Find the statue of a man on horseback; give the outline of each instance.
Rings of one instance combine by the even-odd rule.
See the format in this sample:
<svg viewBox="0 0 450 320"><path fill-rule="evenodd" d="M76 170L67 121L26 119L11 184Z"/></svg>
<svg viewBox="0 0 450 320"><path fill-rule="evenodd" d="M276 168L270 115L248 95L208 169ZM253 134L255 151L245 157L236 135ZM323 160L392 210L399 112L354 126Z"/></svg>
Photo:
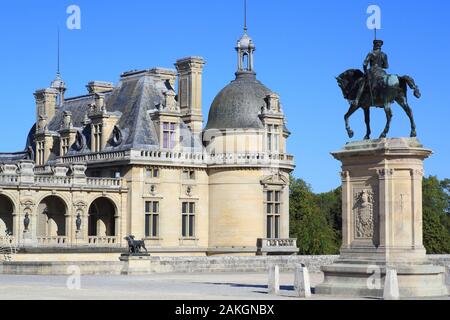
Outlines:
<svg viewBox="0 0 450 320"><path fill-rule="evenodd" d="M363 93L364 89L367 84L372 96L372 98L377 89L382 89L384 85L383 81L387 75L385 69L389 69L388 56L381 49L384 43L382 40L375 40L372 52L369 53L364 61L363 66L364 72L367 77L360 79L358 94L355 101L355 104L359 104L359 100ZM370 66L370 69L367 68Z"/></svg>
<svg viewBox="0 0 450 320"><path fill-rule="evenodd" d="M407 87L411 88L418 99L421 95L419 89L412 78L407 76L390 75L386 73L385 69L389 68L388 57L381 49L383 45L383 40L375 40L373 50L369 53L364 61L363 66L364 71L353 69L348 70L340 75L336 78L345 98L350 102L350 108L345 117L346 128L350 139L354 134L349 125L349 119L352 114L361 107L364 110L367 129L365 139L370 139L370 107L384 108L387 120L386 126L380 138L385 138L389 132L392 115L391 104L395 101L402 107L409 117L411 125L411 137L416 137L416 128L411 108L409 107L407 99Z"/></svg>

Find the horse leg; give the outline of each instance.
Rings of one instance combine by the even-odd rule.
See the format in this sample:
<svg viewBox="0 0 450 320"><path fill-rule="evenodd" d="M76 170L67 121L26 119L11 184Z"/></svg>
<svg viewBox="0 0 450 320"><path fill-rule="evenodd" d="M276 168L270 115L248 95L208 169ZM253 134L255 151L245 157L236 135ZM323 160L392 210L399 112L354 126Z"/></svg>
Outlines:
<svg viewBox="0 0 450 320"><path fill-rule="evenodd" d="M390 129L390 125L392 117L391 104L388 102L386 102L384 108L386 114L387 122L384 130L380 136L380 139L386 138L387 135Z"/></svg>
<svg viewBox="0 0 450 320"><path fill-rule="evenodd" d="M364 111L366 127L366 137L365 135L364 140L370 140L371 131L370 124L370 107L366 108L365 107Z"/></svg>
<svg viewBox="0 0 450 320"><path fill-rule="evenodd" d="M416 125L414 119L413 113L411 108L410 108L406 98L404 97L400 97L396 99L396 101L403 109L406 113L409 118L411 126L411 130L410 137L415 137L417 136L416 129Z"/></svg>
<svg viewBox="0 0 450 320"><path fill-rule="evenodd" d="M351 104L348 112L346 113L345 118L345 122L346 128L349 138L353 138L354 134L354 133L351 129L349 123L349 119L352 114L359 108L357 105L353 104Z"/></svg>

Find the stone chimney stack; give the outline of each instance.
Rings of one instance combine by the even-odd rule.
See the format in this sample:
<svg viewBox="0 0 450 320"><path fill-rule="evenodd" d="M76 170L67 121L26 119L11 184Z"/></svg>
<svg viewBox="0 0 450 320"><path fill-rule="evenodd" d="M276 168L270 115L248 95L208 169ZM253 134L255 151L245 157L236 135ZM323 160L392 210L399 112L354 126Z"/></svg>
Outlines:
<svg viewBox="0 0 450 320"><path fill-rule="evenodd" d="M41 116L46 116L49 123L55 115L57 106L57 98L59 93L55 88L51 88L44 89L38 90L34 93L36 104L36 123L38 123Z"/></svg>
<svg viewBox="0 0 450 320"><path fill-rule="evenodd" d="M106 92L113 90L114 87L112 83L99 81L90 81L86 87L88 90L89 94L103 93Z"/></svg>
<svg viewBox="0 0 450 320"><path fill-rule="evenodd" d="M204 66L206 62L202 57L187 57L177 61L175 65L178 72L178 97L183 121L187 124L196 136L200 136L203 128L202 103L202 75Z"/></svg>

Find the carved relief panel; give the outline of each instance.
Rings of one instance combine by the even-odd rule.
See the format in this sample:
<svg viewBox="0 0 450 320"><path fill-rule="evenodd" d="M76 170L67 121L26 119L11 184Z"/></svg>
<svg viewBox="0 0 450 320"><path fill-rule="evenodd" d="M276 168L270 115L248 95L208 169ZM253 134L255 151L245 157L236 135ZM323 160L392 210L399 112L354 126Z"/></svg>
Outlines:
<svg viewBox="0 0 450 320"><path fill-rule="evenodd" d="M378 237L377 238L378 222L378 209L376 203L376 195L372 188L359 188L353 190L353 200L354 234L354 238L357 240L372 240L374 244L376 244Z"/></svg>

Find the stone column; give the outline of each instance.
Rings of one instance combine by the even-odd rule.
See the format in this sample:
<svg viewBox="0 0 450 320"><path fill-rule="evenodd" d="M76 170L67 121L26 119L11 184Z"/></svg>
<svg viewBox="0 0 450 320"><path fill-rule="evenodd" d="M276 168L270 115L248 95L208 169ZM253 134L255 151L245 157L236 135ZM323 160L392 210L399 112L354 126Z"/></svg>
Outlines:
<svg viewBox="0 0 450 320"><path fill-rule="evenodd" d="M378 270L381 278L385 277L387 268L395 268L398 274L400 297L428 297L445 295L445 288L442 284L444 273L443 267L434 266L428 262L422 240L422 187L423 161L431 155L432 151L424 148L416 138L400 138L398 139L382 139L348 143L343 150L333 153L334 157L342 162L343 178L342 212L343 216L343 244L340 257L333 265L321 268L325 275L325 282L316 288L316 293L354 296L383 297L383 288L369 285L375 275L373 270Z"/></svg>

